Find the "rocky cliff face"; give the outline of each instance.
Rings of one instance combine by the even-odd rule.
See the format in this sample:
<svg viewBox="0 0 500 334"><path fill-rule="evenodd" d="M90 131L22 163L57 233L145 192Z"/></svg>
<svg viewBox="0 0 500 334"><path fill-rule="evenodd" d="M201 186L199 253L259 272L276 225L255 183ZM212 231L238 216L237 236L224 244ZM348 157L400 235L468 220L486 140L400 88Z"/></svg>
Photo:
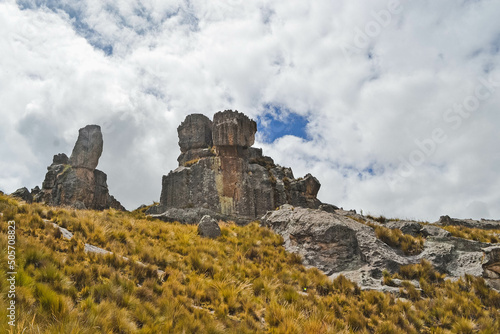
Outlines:
<svg viewBox="0 0 500 334"><path fill-rule="evenodd" d="M303 178L295 179L291 169L276 165L270 157L263 156L261 149L252 147L257 129L256 123L243 114L236 111L228 110L214 114L213 122L203 114L189 114L178 128L179 144L181 153L178 159L179 167L163 177L160 204L149 211L149 213L163 214L157 217L169 220L177 220L192 223L198 222L202 215L212 212L214 216L222 217L244 223L257 219L267 212L287 203L297 206L312 208L319 208L322 204L316 197L320 187L319 181L309 174ZM325 208L333 209L336 207L324 205Z"/></svg>
<svg viewBox="0 0 500 334"><path fill-rule="evenodd" d="M65 205L74 207L80 209L92 209L101 210L109 208L114 208L120 210L125 210L117 200L109 194L107 183L107 175L96 168L103 149L103 140L100 127L96 125L89 125L79 130L79 136L70 158L64 153L55 155L46 175L41 188L33 192L34 201L41 202L56 206Z"/></svg>

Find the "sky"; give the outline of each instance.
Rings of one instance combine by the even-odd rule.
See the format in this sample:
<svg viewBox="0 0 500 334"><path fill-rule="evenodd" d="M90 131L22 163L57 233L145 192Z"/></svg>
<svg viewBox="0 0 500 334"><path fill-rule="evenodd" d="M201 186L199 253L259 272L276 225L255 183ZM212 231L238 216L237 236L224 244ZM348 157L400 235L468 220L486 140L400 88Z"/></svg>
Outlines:
<svg viewBox="0 0 500 334"><path fill-rule="evenodd" d="M177 167L178 146L177 127L189 113L202 113L211 118L218 111L229 109L241 111L259 123L255 147L260 147L280 165L292 168L297 178L311 172L322 183L319 200L366 214L433 221L442 216L500 219L500 21L500 0L444 0L438 1L374 0L258 1L72 0L0 0L0 190L10 194L18 188L40 186L55 153L71 154L79 129L90 123L101 125L105 147L97 168L107 173L109 190L128 210L160 200L161 177Z"/></svg>

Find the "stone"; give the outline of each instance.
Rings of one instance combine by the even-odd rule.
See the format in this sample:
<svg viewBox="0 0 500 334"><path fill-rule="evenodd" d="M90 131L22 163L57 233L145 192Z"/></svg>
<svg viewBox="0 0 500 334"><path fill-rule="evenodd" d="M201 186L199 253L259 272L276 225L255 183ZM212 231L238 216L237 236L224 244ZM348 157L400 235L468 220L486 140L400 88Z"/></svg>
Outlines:
<svg viewBox="0 0 500 334"><path fill-rule="evenodd" d="M212 121L207 117L201 114L190 114L185 119L177 129L179 140L179 145L182 153L195 149L204 149L212 147Z"/></svg>
<svg viewBox="0 0 500 334"><path fill-rule="evenodd" d="M213 144L216 146L235 146L250 147L253 145L255 138L255 134L257 131L257 125L255 121L251 120L245 115L236 111L227 110L223 112L219 112L214 115L213 126Z"/></svg>
<svg viewBox="0 0 500 334"><path fill-rule="evenodd" d="M103 150L103 139L100 126L96 125L87 125L87 126L79 130L79 135L68 163L74 167L86 168L93 171L97 166L98 162Z"/></svg>
<svg viewBox="0 0 500 334"><path fill-rule="evenodd" d="M103 149L103 140L100 127L96 125L89 125L81 129L70 159L63 153L54 155L53 162L49 167L42 185L42 189L37 191L34 196L35 202L43 202L49 205L60 206L67 206L79 209L90 209L101 210L112 208L119 210L126 210L114 197L109 194L107 183L107 175L96 168L99 159Z"/></svg>
<svg viewBox="0 0 500 334"><path fill-rule="evenodd" d="M33 201L33 197L29 190L25 187L18 189L14 192L11 195L11 196L19 198L23 200L28 203L32 203Z"/></svg>
<svg viewBox="0 0 500 334"><path fill-rule="evenodd" d="M194 223L200 220L199 213L188 209L195 208L203 208L216 215L230 219L240 224L248 223L262 216L268 211L287 203L296 206L316 208L324 204L316 198L321 185L317 179L308 173L304 178L295 179L292 170L275 164L272 158L263 156L262 149L249 147L253 144L256 130L256 123L243 114L236 111L227 111L215 113L213 123L203 115L189 115L179 127L178 131L181 154L178 159L179 167L162 177L162 188L159 205L148 209L147 214L169 213L161 216L165 219ZM207 140L208 133L212 133L212 141ZM333 205L327 210L335 210ZM214 144L211 148L206 147Z"/></svg>
<svg viewBox="0 0 500 334"><path fill-rule="evenodd" d="M203 216L198 225L198 232L202 237L206 237L214 239L220 236L221 235L221 231L219 226L216 220L212 218L208 215L204 215L206 216Z"/></svg>
<svg viewBox="0 0 500 334"><path fill-rule="evenodd" d="M421 225L416 222L391 222L385 225L394 228L402 227L405 231L428 237L425 241L423 250L419 255L406 256L398 249L393 249L375 237L374 229L358 221L367 219L357 214L351 215L342 210L337 210L333 213L322 210L296 207L287 204L282 206L278 210L270 211L261 219L261 225L268 227L283 237L285 249L290 252L300 254L304 265L318 268L333 279L341 274L357 283L363 289L373 289L381 291L390 291L382 285L381 273L385 270L395 273L401 265L418 263L423 259L430 261L436 269L452 278L457 278L466 274L485 277L489 285L495 288L500 288L500 246L496 245L453 237L437 226Z"/></svg>
<svg viewBox="0 0 500 334"><path fill-rule="evenodd" d="M421 234L425 237L444 238L446 238L451 237L451 233L437 226L429 225L424 225L421 230Z"/></svg>
<svg viewBox="0 0 500 334"><path fill-rule="evenodd" d="M373 229L346 216L334 214L320 210L314 210L287 205L283 205L277 210L268 212L261 220L262 225L270 228L283 237L285 247L288 251L302 255L305 266L313 266L323 271L328 275L344 271L352 271L360 269L367 270L368 265L371 273L376 272L381 273L381 269L397 270L399 266L410 262L376 237Z"/></svg>
<svg viewBox="0 0 500 334"><path fill-rule="evenodd" d="M54 155L53 160L53 165L64 165L69 164L69 159L67 155L63 153L58 154Z"/></svg>
<svg viewBox="0 0 500 334"><path fill-rule="evenodd" d="M447 215L441 216L439 220L434 224L444 226L452 225L450 226L461 226L470 228L489 229L500 229L500 221L496 220L481 219L480 221L471 219L461 219L451 218Z"/></svg>
<svg viewBox="0 0 500 334"><path fill-rule="evenodd" d="M418 222L412 221L389 221L382 226L384 226L391 229L397 229L401 230L404 234L409 234L413 236L416 236L421 235L422 227Z"/></svg>

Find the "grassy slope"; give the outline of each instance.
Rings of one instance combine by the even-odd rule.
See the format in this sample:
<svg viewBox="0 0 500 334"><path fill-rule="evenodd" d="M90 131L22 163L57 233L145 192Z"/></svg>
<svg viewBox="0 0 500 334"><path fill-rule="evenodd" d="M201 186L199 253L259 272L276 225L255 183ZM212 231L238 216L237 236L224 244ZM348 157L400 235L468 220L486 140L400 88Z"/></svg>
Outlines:
<svg viewBox="0 0 500 334"><path fill-rule="evenodd" d="M21 203L0 194L0 211L4 213L0 220L0 277L5 277L7 258L7 220L15 219L17 228L17 287L18 325L14 333L183 333L344 333L355 332L378 333L413 333L422 332L445 333L500 333L500 295L488 289L481 278L466 277L454 283L445 281L426 263L405 268L393 278L421 279L422 292L407 284L401 291L403 298L372 291L363 291L342 276L332 282L317 269L305 269L300 263L300 258L283 250L281 237L254 223L244 227L222 224L222 236L214 241L197 236L196 227L147 219L139 212L129 214L110 210L102 212L68 210ZM6 322L6 279L0 279L0 330L5 331L9 327ZM84 241L111 250L115 255L86 254L83 250ZM42 219L50 219L76 234L71 240L65 240L58 231ZM157 277L157 267L167 272L163 278ZM391 277L386 275L385 280L390 284ZM136 261L148 264L142 267Z"/></svg>

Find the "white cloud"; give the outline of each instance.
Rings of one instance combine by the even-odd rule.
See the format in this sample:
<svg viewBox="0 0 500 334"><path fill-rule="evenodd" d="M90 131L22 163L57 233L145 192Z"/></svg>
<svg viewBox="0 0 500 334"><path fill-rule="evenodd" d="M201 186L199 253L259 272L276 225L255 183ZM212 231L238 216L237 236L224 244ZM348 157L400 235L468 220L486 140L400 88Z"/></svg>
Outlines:
<svg viewBox="0 0 500 334"><path fill-rule="evenodd" d="M91 123L101 124L106 145L98 167L107 173L111 192L130 209L159 198L162 175L175 167L178 153L176 128L187 114L200 111L210 117L216 111L231 108L240 110L255 118L263 115L265 104L279 105L308 119L309 141L290 136L283 137L270 144L256 143L280 164L292 167L297 177L311 171L321 182L320 199L347 208L362 209L366 213L434 220L442 214L478 218L483 215L500 218L498 131L500 98L499 86L467 117L457 118L450 109L474 95L481 78L494 73L500 82L500 23L497 19L500 3L493 1L400 1L399 11L391 11L393 0L361 1L202 1L25 1L0 3L0 75L0 153L2 157L0 187L9 193L19 187L40 185L52 155L61 152L70 154L79 128ZM436 129L441 129L446 139L436 145L408 175L401 177L401 159L408 161L422 154L418 143L427 143ZM444 115L455 116L455 122L447 121Z"/></svg>

